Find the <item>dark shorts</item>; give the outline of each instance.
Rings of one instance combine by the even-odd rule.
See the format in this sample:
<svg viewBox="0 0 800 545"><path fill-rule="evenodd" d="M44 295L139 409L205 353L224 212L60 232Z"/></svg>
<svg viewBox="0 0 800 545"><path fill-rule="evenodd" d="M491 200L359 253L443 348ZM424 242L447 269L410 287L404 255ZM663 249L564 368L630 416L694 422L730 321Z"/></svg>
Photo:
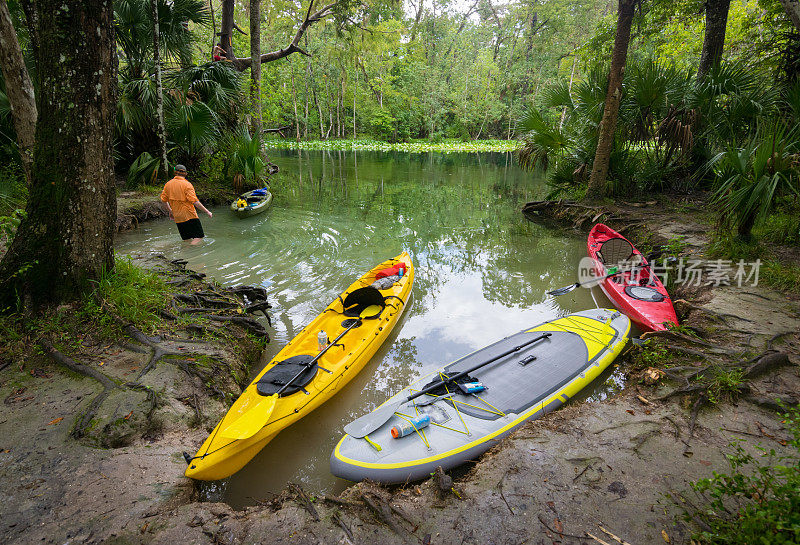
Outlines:
<svg viewBox="0 0 800 545"><path fill-rule="evenodd" d="M199 218L192 218L190 220L176 224L181 237L184 240L199 238L204 238L204 232Z"/></svg>

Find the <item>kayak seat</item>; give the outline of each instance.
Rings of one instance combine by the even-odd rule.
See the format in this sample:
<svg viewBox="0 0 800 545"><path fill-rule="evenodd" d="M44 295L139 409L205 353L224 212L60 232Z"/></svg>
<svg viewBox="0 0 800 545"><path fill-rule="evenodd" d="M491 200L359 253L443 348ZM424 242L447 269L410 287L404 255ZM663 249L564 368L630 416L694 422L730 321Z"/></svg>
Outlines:
<svg viewBox="0 0 800 545"><path fill-rule="evenodd" d="M289 381L303 369L306 370L286 388L281 394L281 396L287 396L302 390L316 375L318 370L318 366L316 362L310 366L305 366L315 358L310 355L298 355L279 362L262 376L262 377L257 383L257 391L260 395L267 396L275 394Z"/></svg>
<svg viewBox="0 0 800 545"><path fill-rule="evenodd" d="M600 248L597 253L606 267L607 268L618 266L624 263L627 264L634 253L633 247L627 240L620 238L611 238L601 244Z"/></svg>
<svg viewBox="0 0 800 545"><path fill-rule="evenodd" d="M359 317L361 313L368 307L374 305L381 307L381 312L374 316L367 318L370 319L378 318L382 313L386 306L386 298L381 294L379 290L370 286L357 289L349 293L342 302L344 315L350 317Z"/></svg>

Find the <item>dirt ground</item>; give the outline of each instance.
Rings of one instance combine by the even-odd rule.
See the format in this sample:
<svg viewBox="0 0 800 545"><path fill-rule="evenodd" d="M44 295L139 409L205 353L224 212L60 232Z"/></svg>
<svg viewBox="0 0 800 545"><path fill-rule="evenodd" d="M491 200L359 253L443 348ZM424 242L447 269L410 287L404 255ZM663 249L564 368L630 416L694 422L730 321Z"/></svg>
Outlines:
<svg viewBox="0 0 800 545"><path fill-rule="evenodd" d="M122 381L136 379L158 393L158 403L149 419L150 403L142 390L117 388L96 409L98 422L79 440L72 434L80 417L104 389L98 380L69 371L43 356L35 361L15 361L0 371L0 396L4 401L0 418L0 541L14 543L164 543L420 544L689 543L695 527L681 520L681 513L699 501L688 482L725 470L730 441L741 437L750 451L758 444L786 453L787 435L773 406L776 398L797 402L800 385L800 301L761 287L678 290L676 307L682 320L697 336L680 333L652 337L676 356L666 373L642 365L637 347L617 362L628 378L624 391L602 402L570 405L524 427L467 469L450 476L441 475L415 485L388 488L361 482L332 499L292 486L273 501L238 512L221 503L197 503L194 485L183 477L182 451L202 440L241 386L241 369L256 357L252 351L244 358L236 341L196 343L197 338L170 330L158 344L169 351L194 354L160 359L143 377L137 375L153 356L153 348L130 337L113 346L80 350L81 362ZM605 211L612 226L632 225L664 240L687 233L685 253L702 255L708 227L688 213L651 206L630 206ZM713 402L686 377L698 377L710 364L742 368L744 379L733 401ZM565 207L548 215L558 221L581 228L599 212ZM216 383L203 374L181 362L213 362ZM113 444L99 444L109 424L119 439Z"/></svg>

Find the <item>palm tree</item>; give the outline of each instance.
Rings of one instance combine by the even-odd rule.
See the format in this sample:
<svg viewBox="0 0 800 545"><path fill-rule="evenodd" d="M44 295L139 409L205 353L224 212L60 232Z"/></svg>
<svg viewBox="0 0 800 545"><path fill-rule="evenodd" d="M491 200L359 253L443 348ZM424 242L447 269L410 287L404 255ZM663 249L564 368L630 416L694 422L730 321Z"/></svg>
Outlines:
<svg viewBox="0 0 800 545"><path fill-rule="evenodd" d="M149 0L117 0L114 4L114 14L117 42L122 52L121 72L127 72L130 77L139 79L153 72L153 47L152 32L154 19L151 12ZM193 37L186 26L189 22L207 27L210 23L210 14L205 3L200 0L158 0L157 4L161 50L165 60L175 62L182 67L191 64Z"/></svg>

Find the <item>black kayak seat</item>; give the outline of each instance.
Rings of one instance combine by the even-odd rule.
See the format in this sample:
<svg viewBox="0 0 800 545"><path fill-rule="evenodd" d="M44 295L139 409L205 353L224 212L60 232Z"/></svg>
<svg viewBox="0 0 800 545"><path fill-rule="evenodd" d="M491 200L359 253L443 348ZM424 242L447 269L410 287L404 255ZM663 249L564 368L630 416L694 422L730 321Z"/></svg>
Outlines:
<svg viewBox="0 0 800 545"><path fill-rule="evenodd" d="M279 362L262 376L257 383L257 391L260 395L267 396L275 394L305 367L305 371L297 378L281 393L281 397L290 395L299 391L313 380L318 370L318 366L317 362L310 366L306 365L315 358L311 355L298 355Z"/></svg>
<svg viewBox="0 0 800 545"><path fill-rule="evenodd" d="M381 307L381 313L367 318L372 319L379 317L386 305L385 297L381 294L379 290L368 285L367 287L359 288L349 293L342 302L343 306L343 315L350 317L359 317L362 312L369 306L376 305Z"/></svg>

